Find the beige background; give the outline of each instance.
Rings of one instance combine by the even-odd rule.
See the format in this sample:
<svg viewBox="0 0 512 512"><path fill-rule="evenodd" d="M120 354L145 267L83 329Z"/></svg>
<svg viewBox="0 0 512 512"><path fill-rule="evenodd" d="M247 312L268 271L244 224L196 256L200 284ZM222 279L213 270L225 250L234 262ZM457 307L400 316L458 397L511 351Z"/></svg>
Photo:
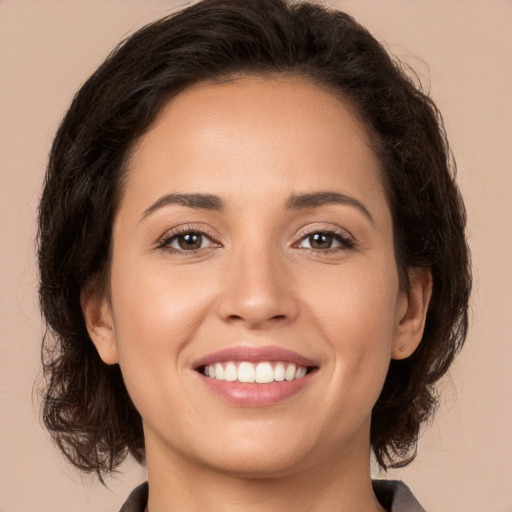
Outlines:
<svg viewBox="0 0 512 512"><path fill-rule="evenodd" d="M443 405L433 426L422 436L417 460L407 468L389 475L405 480L429 512L512 512L512 146L512 2L505 0L460 0L456 1L408 0L345 0L331 3L353 14L389 45L391 51L411 63L430 86L432 94L443 112L459 168L460 185L467 202L469 218L469 235L475 267L472 325L468 344L443 387ZM37 399L33 398L33 382L39 371L40 320L37 305L33 241L35 234L35 212L48 150L54 133L75 91L123 36L180 4L169 0L47 1L0 0L0 342L0 512L105 512L117 510L131 487L145 478L143 470L127 464L126 474L109 482L109 490L85 481L62 460L39 423Z"/></svg>

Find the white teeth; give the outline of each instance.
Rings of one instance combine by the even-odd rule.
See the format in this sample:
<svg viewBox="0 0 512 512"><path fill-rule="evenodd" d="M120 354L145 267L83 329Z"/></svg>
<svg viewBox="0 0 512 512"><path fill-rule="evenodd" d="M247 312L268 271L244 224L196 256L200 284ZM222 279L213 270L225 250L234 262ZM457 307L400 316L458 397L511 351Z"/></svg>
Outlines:
<svg viewBox="0 0 512 512"><path fill-rule="evenodd" d="M274 370L274 380L279 382L284 380L285 378L285 367L283 363L280 362L275 365Z"/></svg>
<svg viewBox="0 0 512 512"><path fill-rule="evenodd" d="M268 383L274 381L274 371L271 364L268 362L262 362L257 365L256 370L255 381L259 383Z"/></svg>
<svg viewBox="0 0 512 512"><path fill-rule="evenodd" d="M295 378L301 378L305 376L306 374L306 368L301 366L299 366L296 371Z"/></svg>
<svg viewBox="0 0 512 512"><path fill-rule="evenodd" d="M285 379L288 381L294 380L296 375L296 366L295 364L291 364L286 368L285 375Z"/></svg>
<svg viewBox="0 0 512 512"><path fill-rule="evenodd" d="M224 370L223 366L220 363L216 363L215 366L215 378L221 380L223 380L224 374Z"/></svg>
<svg viewBox="0 0 512 512"><path fill-rule="evenodd" d="M250 363L246 362L240 362L238 369L238 382L255 382L255 370L254 366Z"/></svg>
<svg viewBox="0 0 512 512"><path fill-rule="evenodd" d="M224 375L224 380L229 381L236 381L237 379L237 369L236 365L232 362L228 362L225 368Z"/></svg>
<svg viewBox="0 0 512 512"><path fill-rule="evenodd" d="M280 382L285 380L290 381L304 377L307 373L307 368L304 366L298 366L293 363L277 362L273 363L268 361L260 362L256 364L245 362L236 363L232 361L227 362L219 362L205 367L203 372L205 376L218 380L231 381L238 381L244 383L269 383L275 381Z"/></svg>

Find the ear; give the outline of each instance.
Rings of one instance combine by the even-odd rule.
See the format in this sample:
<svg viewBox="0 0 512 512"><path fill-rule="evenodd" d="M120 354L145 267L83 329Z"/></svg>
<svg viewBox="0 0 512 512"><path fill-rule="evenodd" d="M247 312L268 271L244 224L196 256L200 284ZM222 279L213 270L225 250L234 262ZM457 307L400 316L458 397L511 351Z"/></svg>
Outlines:
<svg viewBox="0 0 512 512"><path fill-rule="evenodd" d="M115 337L115 332L111 306L110 301L106 294L95 289L91 286L85 286L81 291L80 298L81 306L87 328L89 335L101 358L105 363L111 365L118 362L117 347Z"/></svg>
<svg viewBox="0 0 512 512"><path fill-rule="evenodd" d="M392 358L397 360L409 357L416 349L420 343L422 338L425 325L428 308L432 292L433 281L430 269L415 268L409 272L409 289L401 292L401 296L397 304L397 316L392 351Z"/></svg>

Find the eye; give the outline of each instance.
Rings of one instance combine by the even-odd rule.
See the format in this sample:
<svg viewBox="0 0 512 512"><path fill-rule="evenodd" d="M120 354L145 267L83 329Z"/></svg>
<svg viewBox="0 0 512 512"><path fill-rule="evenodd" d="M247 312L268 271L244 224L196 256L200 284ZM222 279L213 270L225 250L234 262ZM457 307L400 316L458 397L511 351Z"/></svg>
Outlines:
<svg viewBox="0 0 512 512"><path fill-rule="evenodd" d="M167 245L175 249L188 250L196 250L204 247L204 244L209 240L206 236L200 233L192 232L188 233L175 236L173 240Z"/></svg>
<svg viewBox="0 0 512 512"><path fill-rule="evenodd" d="M341 232L326 230L319 230L305 235L298 243L296 247L310 249L316 251L324 251L349 249L354 247L354 243L352 239L348 234Z"/></svg>
<svg viewBox="0 0 512 512"><path fill-rule="evenodd" d="M164 237L158 247L166 249L176 253L192 253L209 247L218 246L207 234L199 230L190 229L183 229L178 232L173 232Z"/></svg>

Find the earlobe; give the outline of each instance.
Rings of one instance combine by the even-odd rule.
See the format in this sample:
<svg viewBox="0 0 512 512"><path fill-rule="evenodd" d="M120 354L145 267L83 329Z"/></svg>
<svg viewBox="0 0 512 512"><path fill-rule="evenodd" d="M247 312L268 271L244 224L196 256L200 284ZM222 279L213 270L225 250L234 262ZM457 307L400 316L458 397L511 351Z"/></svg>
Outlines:
<svg viewBox="0 0 512 512"><path fill-rule="evenodd" d="M404 359L410 356L416 349L421 341L425 327L426 317L431 296L433 283L431 271L428 269L415 268L409 272L409 289L404 294L397 309L397 322L395 328L395 336L393 341L392 354L392 359Z"/></svg>
<svg viewBox="0 0 512 512"><path fill-rule="evenodd" d="M91 289L86 286L81 290L80 299L82 310L89 335L101 358L105 363L110 365L118 362L118 358L114 326L110 302L105 294Z"/></svg>

